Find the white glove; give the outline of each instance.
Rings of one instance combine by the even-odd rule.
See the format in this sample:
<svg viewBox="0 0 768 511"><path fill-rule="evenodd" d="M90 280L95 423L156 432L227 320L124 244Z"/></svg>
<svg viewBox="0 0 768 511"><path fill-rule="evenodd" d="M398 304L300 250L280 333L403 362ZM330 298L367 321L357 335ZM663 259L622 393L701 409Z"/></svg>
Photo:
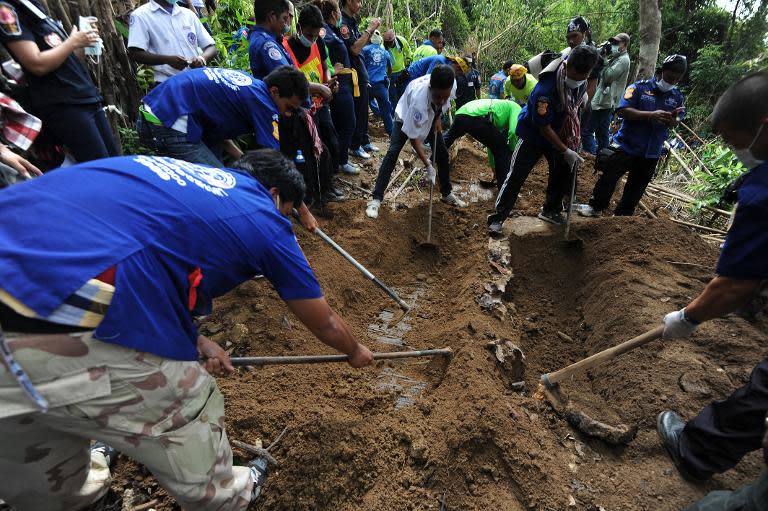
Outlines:
<svg viewBox="0 0 768 511"><path fill-rule="evenodd" d="M664 329L662 337L664 339L670 339L686 337L690 336L696 329L698 325L695 324L685 317L685 309L683 309L669 313L664 318Z"/></svg>
<svg viewBox="0 0 768 511"><path fill-rule="evenodd" d="M585 160L579 156L577 152L569 148L562 154L565 160L569 167L569 168L573 168L574 165L578 162L582 162Z"/></svg>
<svg viewBox="0 0 768 511"><path fill-rule="evenodd" d="M425 169L428 181L432 184L434 185L436 180L436 172L433 166L430 164Z"/></svg>

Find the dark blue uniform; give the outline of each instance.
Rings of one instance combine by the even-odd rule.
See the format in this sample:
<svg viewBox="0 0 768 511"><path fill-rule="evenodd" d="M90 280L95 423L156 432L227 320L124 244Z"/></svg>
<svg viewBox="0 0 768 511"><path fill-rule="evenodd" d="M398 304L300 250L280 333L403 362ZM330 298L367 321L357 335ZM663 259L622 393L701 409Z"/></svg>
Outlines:
<svg viewBox="0 0 768 511"><path fill-rule="evenodd" d="M262 79L273 70L280 66L284 65L293 66L290 57L278 39L272 34L260 26L256 26L251 29L249 36L249 60L252 74L258 79Z"/></svg>
<svg viewBox="0 0 768 511"><path fill-rule="evenodd" d="M349 57L352 68L357 71L360 90L360 96L354 98L356 127L349 146L355 150L370 143L368 133L369 92L368 87L369 79L367 69L363 60L362 55L354 55L350 48L362 37L357 20L342 12L342 24L339 30L338 34L345 44L349 53Z"/></svg>
<svg viewBox="0 0 768 511"><path fill-rule="evenodd" d="M102 109L102 98L90 78L86 66L71 52L62 64L55 70L43 76L38 76L26 70L30 100L30 110L43 121L44 128L57 142L66 146L76 160L82 162L117 155L117 150L110 127ZM30 0L39 10L43 17L17 3L0 2L0 42L7 47L9 43L20 41L33 41L41 52L60 46L68 36L58 22L48 17L43 6L35 0Z"/></svg>
<svg viewBox="0 0 768 511"><path fill-rule="evenodd" d="M616 150L613 154L607 157L599 157L597 168L602 173L595 186L589 203L595 211L601 211L607 208L619 180L625 173L629 172L622 197L615 211L615 215L632 215L655 171L665 141L669 134L669 126L655 121L625 119L611 146ZM659 90L654 79L638 81L628 87L617 108L619 117L623 108L630 108L645 112L660 110L672 112L683 106L684 96L676 87L665 93Z"/></svg>
<svg viewBox="0 0 768 511"><path fill-rule="evenodd" d="M352 76L348 74L342 74L337 76L340 86L330 105L332 119L338 135L338 147L339 165L346 165L348 161L350 144L356 127ZM321 33L332 65L339 63L345 68L352 68L347 47L341 37L330 25L326 24Z"/></svg>
<svg viewBox="0 0 768 511"><path fill-rule="evenodd" d="M451 65L452 62L446 57L442 55L436 55L423 58L411 64L407 69L409 77L409 81L412 81L417 78L430 74L436 65Z"/></svg>
<svg viewBox="0 0 768 511"><path fill-rule="evenodd" d="M492 76L489 81L489 99L499 99L503 98L503 84L507 77L507 73L502 70Z"/></svg>

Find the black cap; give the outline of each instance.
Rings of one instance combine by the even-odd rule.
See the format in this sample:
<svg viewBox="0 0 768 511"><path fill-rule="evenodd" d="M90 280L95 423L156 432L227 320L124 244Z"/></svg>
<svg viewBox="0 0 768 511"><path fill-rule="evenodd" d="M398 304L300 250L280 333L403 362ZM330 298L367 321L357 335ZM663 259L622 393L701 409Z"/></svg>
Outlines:
<svg viewBox="0 0 768 511"><path fill-rule="evenodd" d="M666 57L662 64L662 69L666 69L672 67L681 69L683 72L687 71L687 57L683 55L678 54L674 54Z"/></svg>
<svg viewBox="0 0 768 511"><path fill-rule="evenodd" d="M581 16L577 16L570 20L567 27L567 32L580 32L584 33L590 30L590 25L588 21L585 17Z"/></svg>

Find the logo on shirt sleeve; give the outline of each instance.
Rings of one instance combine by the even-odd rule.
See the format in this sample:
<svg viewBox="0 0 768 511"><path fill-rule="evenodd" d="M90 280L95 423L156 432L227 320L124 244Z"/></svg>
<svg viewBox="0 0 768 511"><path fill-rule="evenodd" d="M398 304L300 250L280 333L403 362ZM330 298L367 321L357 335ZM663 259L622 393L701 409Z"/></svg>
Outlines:
<svg viewBox="0 0 768 511"><path fill-rule="evenodd" d="M53 32L48 34L44 37L44 41L52 48L60 46L63 42L61 38L57 33Z"/></svg>
<svg viewBox="0 0 768 511"><path fill-rule="evenodd" d="M543 116L547 115L549 107L549 101L547 97L539 97L536 104L537 106L537 113L539 116Z"/></svg>
<svg viewBox="0 0 768 511"><path fill-rule="evenodd" d="M323 38L324 39L326 35L326 29L322 27L319 33L319 38Z"/></svg>
<svg viewBox="0 0 768 511"><path fill-rule="evenodd" d="M422 112L417 110L413 114L414 123L419 124L423 121L423 116Z"/></svg>
<svg viewBox="0 0 768 511"><path fill-rule="evenodd" d="M628 100L633 98L636 88L633 84L627 88L625 92L624 99Z"/></svg>
<svg viewBox="0 0 768 511"><path fill-rule="evenodd" d="M278 61L283 60L282 54L274 43L269 43L267 53L269 57L273 60Z"/></svg>
<svg viewBox="0 0 768 511"><path fill-rule="evenodd" d="M345 24L341 26L340 31L341 37L344 39L349 39L350 35L349 27Z"/></svg>
<svg viewBox="0 0 768 511"><path fill-rule="evenodd" d="M18 17L14 8L6 2L0 2L0 30L7 35L12 36L17 36L21 34L21 29L18 21Z"/></svg>

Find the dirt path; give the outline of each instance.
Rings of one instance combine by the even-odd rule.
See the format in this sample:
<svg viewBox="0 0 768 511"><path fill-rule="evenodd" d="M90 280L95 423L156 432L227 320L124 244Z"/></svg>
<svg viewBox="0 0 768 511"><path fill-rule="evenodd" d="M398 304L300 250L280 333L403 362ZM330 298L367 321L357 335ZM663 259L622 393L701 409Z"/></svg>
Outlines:
<svg viewBox="0 0 768 511"><path fill-rule="evenodd" d="M377 222L364 217L364 198L331 206L332 218L320 220L322 228L415 306L410 316L394 328L400 313L393 303L320 240L299 232L299 240L328 297L359 338L376 351L452 347L457 354L450 364L420 360L385 364L358 371L344 365L272 367L218 380L226 398L228 436L248 442L261 438L268 442L287 426L289 430L274 454L281 464L272 474L256 510L439 510L442 496L449 510L678 510L713 488L736 486L758 476L760 459L752 455L733 470L701 488L682 481L658 443L654 418L661 409L673 408L688 416L742 383L765 349L765 336L739 318L707 323L691 340L652 344L562 386L577 405L602 420L639 425L639 435L628 447L616 448L579 434L531 395L540 373L554 370L655 326L664 313L686 304L712 275L700 267L673 265L668 260L713 266L718 252L689 231L664 220L605 218L576 224L577 234L587 241L581 253L567 252L554 234L534 234L510 239L512 277L504 294L505 314L484 312L477 300L500 275L489 263L485 218L494 196L477 186L478 177L491 175L479 150L464 148L459 153L452 177L460 182L460 193L477 201L463 211L436 204L434 231L443 253L434 265L417 253L413 240L422 238L426 224L426 204L415 190L407 192L405 203L394 209L385 204ZM264 280L248 282L218 301L202 329L242 355L315 354L331 352L294 320ZM526 392L514 391L485 344L500 337L518 344L527 357ZM123 458L118 462L115 495L130 487L162 501L158 509L176 509L144 469ZM531 175L518 206L533 214L542 201L546 172L542 166ZM589 195L592 175L585 171L580 196ZM371 185L371 173L355 181ZM565 333L573 342L564 341L557 332Z"/></svg>

